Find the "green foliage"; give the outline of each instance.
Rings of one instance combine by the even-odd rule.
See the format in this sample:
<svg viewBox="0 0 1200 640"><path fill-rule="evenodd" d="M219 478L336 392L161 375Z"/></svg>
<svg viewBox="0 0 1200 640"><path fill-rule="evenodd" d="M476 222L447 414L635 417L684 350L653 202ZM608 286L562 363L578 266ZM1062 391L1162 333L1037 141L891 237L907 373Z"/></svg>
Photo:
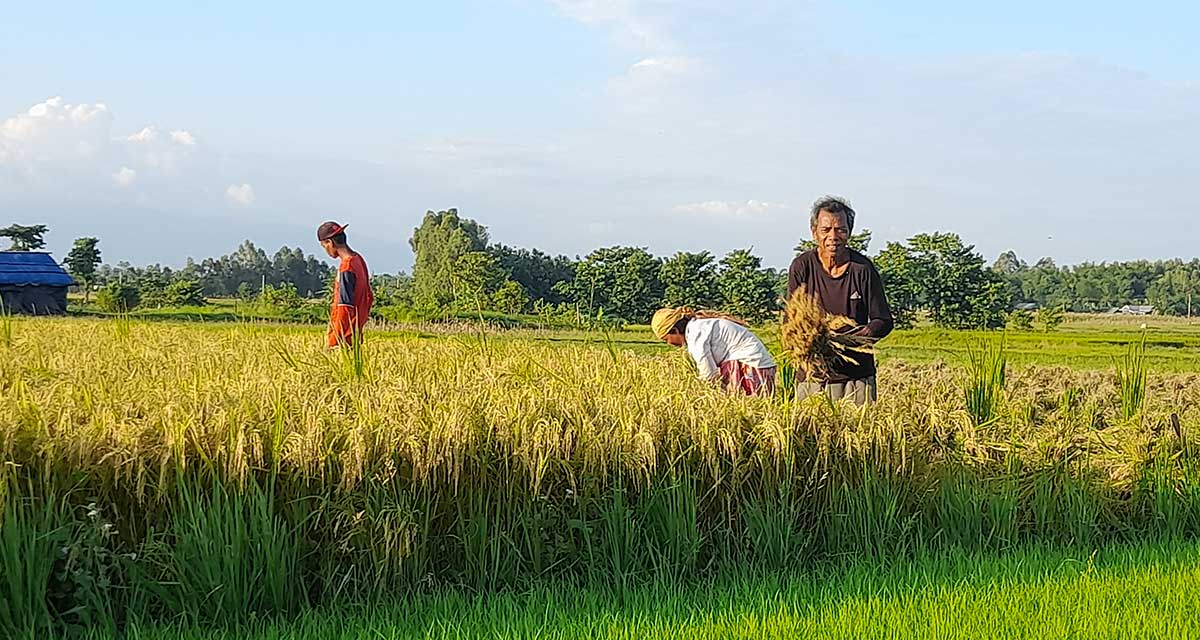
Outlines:
<svg viewBox="0 0 1200 640"><path fill-rule="evenodd" d="M492 297L504 282L504 274L494 256L486 251L470 251L459 256L454 262L450 280L453 299L452 305L454 309L462 311L471 311L486 310L492 308Z"/></svg>
<svg viewBox="0 0 1200 640"><path fill-rule="evenodd" d="M1027 310L1022 309L1018 309L1011 312L1008 317L1006 325L1009 330L1027 332L1033 330L1034 317L1033 313Z"/></svg>
<svg viewBox="0 0 1200 640"><path fill-rule="evenodd" d="M1124 306L1150 304L1160 313L1171 315L1188 315L1189 303L1195 304L1196 295L1200 292L1200 260L1186 262L1175 260L1153 262L1144 260L1112 263L1084 263L1070 267L1058 267L1051 258L1043 258L1030 268L1012 252L1006 252L992 268L1008 281L1015 302L1033 302L1044 308L1057 308L1075 312L1104 312Z"/></svg>
<svg viewBox="0 0 1200 640"><path fill-rule="evenodd" d="M140 292L137 287L119 282L112 282L105 286L96 294L96 307L105 313L125 313L138 307L140 303Z"/></svg>
<svg viewBox="0 0 1200 640"><path fill-rule="evenodd" d="M906 245L890 241L886 247L873 261L880 274L886 296L889 302L897 328L910 328L915 325L919 311L926 303L925 291L928 265L919 262Z"/></svg>
<svg viewBox="0 0 1200 640"><path fill-rule="evenodd" d="M496 259L501 269L506 273L508 278L521 285L530 300L542 300L550 304L558 304L566 301L565 297L554 288L561 282L568 282L574 278L574 262L565 256L552 257L536 249L531 250L500 245L491 245L488 250Z"/></svg>
<svg viewBox="0 0 1200 640"><path fill-rule="evenodd" d="M177 307L195 307L204 306L207 302L201 285L193 280L177 280L165 286L146 286L141 289L141 299L140 306L156 308Z"/></svg>
<svg viewBox="0 0 1200 640"><path fill-rule="evenodd" d="M488 240L487 230L473 220L459 217L458 210L453 208L445 211L427 212L420 227L415 229L410 243L415 259L413 275L413 299L419 307L435 310L445 310L455 305L463 277L456 272L464 255L474 252L486 252Z"/></svg>
<svg viewBox="0 0 1200 640"><path fill-rule="evenodd" d="M75 240L72 248L64 260L64 265L68 271L82 287L85 293L85 302L90 298L91 286L95 280L101 260L101 253L98 247L99 239L92 237L86 237Z"/></svg>
<svg viewBox="0 0 1200 640"><path fill-rule="evenodd" d="M498 311L509 314L522 314L528 309L530 303L529 298L524 287L514 280L506 280L495 292L492 297L492 307Z"/></svg>
<svg viewBox="0 0 1200 640"><path fill-rule="evenodd" d="M977 427L988 424L998 417L1006 385L1007 359L1005 339L994 342L969 343L967 350L967 368L964 388L967 411Z"/></svg>
<svg viewBox="0 0 1200 640"><path fill-rule="evenodd" d="M7 348L12 348L15 341L14 336L15 332L14 327L14 321L5 304L2 297L0 297L0 344Z"/></svg>
<svg viewBox="0 0 1200 640"><path fill-rule="evenodd" d="M1045 333L1055 330L1064 323L1064 314L1061 308L1051 307L1045 307L1038 310L1035 322L1038 328Z"/></svg>
<svg viewBox="0 0 1200 640"><path fill-rule="evenodd" d="M217 258L209 258L199 262L189 258L182 270L156 265L134 267L124 262L114 265L103 265L97 270L96 280L101 283L117 281L134 283L147 290L164 289L175 281L194 281L199 283L205 297L234 297L249 301L257 295L264 284L277 287L286 284L292 284L302 296L321 295L333 278L332 268L300 250L283 247L271 257L247 240L234 253Z"/></svg>
<svg viewBox="0 0 1200 640"><path fill-rule="evenodd" d="M1116 363L1117 380L1120 391L1122 418L1126 420L1132 420L1140 415L1145 402L1148 377L1148 368L1146 358L1146 334L1144 330L1140 341L1128 345L1124 358Z"/></svg>
<svg viewBox="0 0 1200 640"><path fill-rule="evenodd" d="M171 548L162 552L164 578L159 597L168 610L184 614L191 623L208 623L242 619L251 616L272 616L297 611L307 604L300 579L300 560L304 550L297 534L298 523L289 522L277 512L277 504L267 489L251 484L241 490L220 485L204 490L198 483L187 483L181 487L177 505L178 515L170 524Z"/></svg>
<svg viewBox="0 0 1200 640"><path fill-rule="evenodd" d="M760 322L770 317L778 308L775 289L776 279L771 271L762 268L760 258L754 255L748 250L734 250L721 260L721 266L717 281L724 311L752 322Z"/></svg>
<svg viewBox="0 0 1200 640"><path fill-rule="evenodd" d="M15 224L0 229L0 237L8 237L11 242L10 251L36 251L45 248L44 235L49 232L47 225L34 225L30 226Z"/></svg>
<svg viewBox="0 0 1200 640"><path fill-rule="evenodd" d="M663 286L659 276L662 263L643 248L617 246L597 249L576 265L576 274L574 280L557 284L555 289L573 302L580 304L592 315L601 310L608 316L614 316L637 322L647 322L663 298Z"/></svg>
<svg viewBox="0 0 1200 640"><path fill-rule="evenodd" d="M280 310L291 310L298 309L304 306L305 302L299 295L295 286L290 284L286 284L276 287L269 285L261 292L258 298L259 302Z"/></svg>
<svg viewBox="0 0 1200 640"><path fill-rule="evenodd" d="M7 494L8 487L3 484L7 474L0 471L0 634L15 638L19 632L31 638L51 635L58 625L47 596L55 577L56 561L69 538L68 517L54 498L46 497L36 500Z"/></svg>
<svg viewBox="0 0 1200 640"><path fill-rule="evenodd" d="M690 306L696 308L713 308L718 306L720 297L717 268L714 257L708 251L698 253L678 252L672 257L663 261L659 274L663 287L663 305L671 307L682 306Z"/></svg>
<svg viewBox="0 0 1200 640"><path fill-rule="evenodd" d="M958 329L990 329L1004 326L1011 301L1011 294L1008 284L996 271L986 268L983 258L954 234L939 233L914 235L906 244L892 243L875 260L899 326L910 326L919 310L928 310L936 326Z"/></svg>
<svg viewBox="0 0 1200 640"><path fill-rule="evenodd" d="M351 604L309 612L294 620L262 622L254 620L229 630L148 621L128 636L136 640L324 640L422 638L501 638L551 640L651 640L756 638L762 640L887 638L893 640L975 640L979 638L1191 638L1200 636L1200 617L1192 594L1200 585L1194 564L1199 550L1194 542L1124 545L1098 548L1023 546L998 554L964 550L908 557L828 563L814 569L767 572L745 568L684 583L657 575L620 588L563 581L543 581L516 590L482 595L457 589L440 589L430 594L396 595L364 607Z"/></svg>
<svg viewBox="0 0 1200 640"><path fill-rule="evenodd" d="M401 272L394 275L372 275L371 284L375 299L375 305L381 307L387 306L408 307L413 307L412 278L405 273Z"/></svg>
<svg viewBox="0 0 1200 640"><path fill-rule="evenodd" d="M1170 315L1191 317L1200 307L1200 260L1185 264L1178 264L1170 267L1150 286L1147 292L1148 301L1158 313Z"/></svg>
<svg viewBox="0 0 1200 640"><path fill-rule="evenodd" d="M872 238L872 233L870 229L865 229L860 232L852 234L848 242L848 247L853 250L863 254L867 254ZM803 239L794 249L795 253L798 255L817 248L816 243L813 239Z"/></svg>

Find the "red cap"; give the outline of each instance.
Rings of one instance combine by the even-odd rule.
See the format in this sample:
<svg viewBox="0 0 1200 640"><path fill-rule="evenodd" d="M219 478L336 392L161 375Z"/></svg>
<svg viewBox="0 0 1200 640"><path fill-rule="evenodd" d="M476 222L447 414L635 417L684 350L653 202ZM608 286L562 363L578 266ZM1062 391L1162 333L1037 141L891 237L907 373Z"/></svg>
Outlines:
<svg viewBox="0 0 1200 640"><path fill-rule="evenodd" d="M336 222L329 221L320 225L317 231L317 237L318 241L324 241L329 240L338 235L344 232L348 225L342 225Z"/></svg>

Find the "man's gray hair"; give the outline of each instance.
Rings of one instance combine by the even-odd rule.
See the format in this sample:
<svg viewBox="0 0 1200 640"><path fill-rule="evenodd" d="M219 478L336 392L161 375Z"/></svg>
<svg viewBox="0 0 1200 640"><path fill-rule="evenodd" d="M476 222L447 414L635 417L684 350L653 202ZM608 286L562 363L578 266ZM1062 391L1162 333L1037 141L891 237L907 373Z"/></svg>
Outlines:
<svg viewBox="0 0 1200 640"><path fill-rule="evenodd" d="M844 198L833 196L824 196L816 201L813 205L811 211L810 228L815 229L821 211L825 211L831 214L840 214L844 216L849 232L853 232L855 221L855 212L848 202Z"/></svg>

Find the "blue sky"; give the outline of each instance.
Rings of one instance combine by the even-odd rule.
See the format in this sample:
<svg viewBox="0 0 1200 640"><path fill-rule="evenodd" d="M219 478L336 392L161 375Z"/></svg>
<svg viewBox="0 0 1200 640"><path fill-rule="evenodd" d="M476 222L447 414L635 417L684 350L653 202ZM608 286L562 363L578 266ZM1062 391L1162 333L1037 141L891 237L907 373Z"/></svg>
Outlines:
<svg viewBox="0 0 1200 640"><path fill-rule="evenodd" d="M411 268L407 238L425 210L452 207L488 226L497 241L573 255L612 243L645 246L658 253L752 247L772 266L784 266L796 241L807 234L806 205L825 192L847 196L881 243L932 230L957 231L989 257L1011 248L1030 261L1047 254L1063 262L1195 256L1192 239L1200 204L1192 178L1200 162L1200 46L1194 42L1200 6L1186 2L924 3L677 0L493 0L489 2L391 3L22 3L5 7L0 25L0 222L50 223L52 250L59 254L79 235L99 235L108 261L167 262L228 252L244 237L272 250L283 244L311 247L312 227L328 217L352 223L354 242L379 271Z"/></svg>

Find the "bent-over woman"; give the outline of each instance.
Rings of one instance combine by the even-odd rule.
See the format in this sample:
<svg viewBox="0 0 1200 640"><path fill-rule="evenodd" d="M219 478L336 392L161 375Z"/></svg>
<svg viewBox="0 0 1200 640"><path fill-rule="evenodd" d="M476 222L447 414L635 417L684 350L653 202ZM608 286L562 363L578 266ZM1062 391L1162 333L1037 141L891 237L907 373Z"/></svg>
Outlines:
<svg viewBox="0 0 1200 640"><path fill-rule="evenodd" d="M727 390L752 395L772 395L775 387L776 363L763 343L741 321L722 313L698 311L685 307L659 309L654 315L650 327L658 338L673 346L686 347L697 366L700 379L719 384Z"/></svg>

